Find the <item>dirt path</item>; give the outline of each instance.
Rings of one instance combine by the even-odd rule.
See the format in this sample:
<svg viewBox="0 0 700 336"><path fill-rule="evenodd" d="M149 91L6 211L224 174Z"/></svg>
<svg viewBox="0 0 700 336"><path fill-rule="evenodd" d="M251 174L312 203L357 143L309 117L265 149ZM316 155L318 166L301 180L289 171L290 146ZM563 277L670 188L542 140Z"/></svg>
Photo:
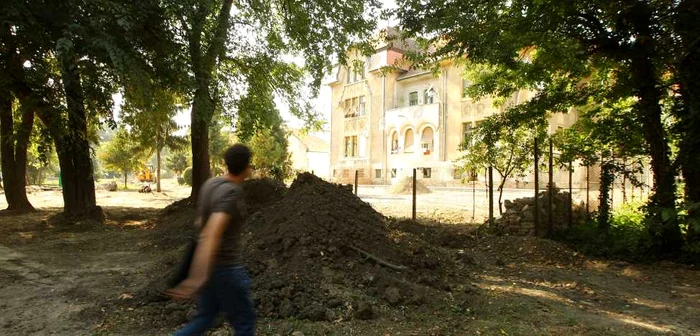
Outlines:
<svg viewBox="0 0 700 336"><path fill-rule="evenodd" d="M130 209L107 208L107 213L112 215L107 226L97 229L73 231L64 231L46 226L45 219L56 211L44 211L21 217L0 217L3 224L0 229L0 318L0 335L92 335L93 329L100 324L103 314L97 307L105 301L118 300L121 295L132 291L141 284L138 274L140 270L146 268L157 258L135 248L142 243L146 231L137 229L135 224L155 215L155 211L143 209L136 214Z"/></svg>

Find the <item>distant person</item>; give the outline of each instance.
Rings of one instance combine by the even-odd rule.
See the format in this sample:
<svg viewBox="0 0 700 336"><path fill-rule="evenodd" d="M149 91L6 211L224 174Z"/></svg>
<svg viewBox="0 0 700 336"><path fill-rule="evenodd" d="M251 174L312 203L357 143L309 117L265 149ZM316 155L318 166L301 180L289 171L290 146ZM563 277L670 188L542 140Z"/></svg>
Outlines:
<svg viewBox="0 0 700 336"><path fill-rule="evenodd" d="M248 147L241 144L236 144L227 150L224 157L228 170L227 174L209 179L203 186L199 194L196 224L199 230L199 236L187 278L164 293L176 299L190 299L196 296L198 300L198 312L195 318L174 335L179 336L203 335L211 325L220 311L225 313L237 336L253 336L255 332L255 312L249 289L251 281L243 263L241 238L242 228L246 215L242 201L242 192L240 184L250 175L251 170L250 163L252 154Z"/></svg>

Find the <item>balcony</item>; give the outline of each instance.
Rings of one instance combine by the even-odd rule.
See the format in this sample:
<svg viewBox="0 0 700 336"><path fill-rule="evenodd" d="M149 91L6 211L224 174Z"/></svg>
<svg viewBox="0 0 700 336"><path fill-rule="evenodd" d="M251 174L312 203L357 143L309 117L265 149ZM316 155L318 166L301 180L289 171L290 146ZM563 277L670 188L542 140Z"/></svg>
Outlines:
<svg viewBox="0 0 700 336"><path fill-rule="evenodd" d="M435 129L440 123L440 103L434 103L432 104L427 104L401 107L389 110L386 113L386 125L387 129L402 129L407 126L411 126L417 131L424 125L429 125Z"/></svg>

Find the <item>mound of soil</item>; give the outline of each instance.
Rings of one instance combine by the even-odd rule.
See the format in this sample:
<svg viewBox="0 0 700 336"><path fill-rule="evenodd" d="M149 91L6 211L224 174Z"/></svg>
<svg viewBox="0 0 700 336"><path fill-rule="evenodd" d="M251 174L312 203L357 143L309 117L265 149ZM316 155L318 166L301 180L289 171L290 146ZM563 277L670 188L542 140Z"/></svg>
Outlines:
<svg viewBox="0 0 700 336"><path fill-rule="evenodd" d="M249 214L253 214L266 207L281 200L287 192L287 187L281 182L268 178L262 178L258 179L250 179L245 181L242 186L244 191L244 198Z"/></svg>
<svg viewBox="0 0 700 336"><path fill-rule="evenodd" d="M423 284L433 285L439 288L441 280L425 274L443 274L438 270L448 258L422 243L409 237L393 236L388 227L389 221L343 186L326 182L311 174L303 173L298 176L283 199L272 208L260 212L249 220L248 261L255 285L254 291L258 306L258 313L267 317L293 317L315 320L325 320L348 311L341 307L340 311L333 311L344 303L354 307L355 318L367 318L357 311L360 303L384 299L385 303L394 304L401 302L420 301L420 289L413 283L423 276Z"/></svg>
<svg viewBox="0 0 700 336"><path fill-rule="evenodd" d="M263 187L247 191L246 195L261 196L268 195L264 202L269 205L252 215L247 223L245 236L247 265L253 279L252 291L260 317L279 318L296 318L317 321L345 319L370 319L386 313L395 305L410 305L421 306L442 305L447 291L452 299L469 292L458 287L465 281L456 256L424 240L417 234L401 231L388 219L381 215L343 186L326 182L311 174L301 173L278 203L273 200L280 195L267 193ZM156 293L163 288L164 273L160 273L137 297L142 297L134 311L128 314L139 314L138 321L172 326L183 322L187 312L192 312L192 306L176 303L163 303ZM175 262L171 259L166 267L174 268ZM165 265L161 265L159 272L163 272ZM280 193L286 191L276 186ZM266 183L261 181L248 184Z"/></svg>
<svg viewBox="0 0 700 336"><path fill-rule="evenodd" d="M390 187L387 191L389 194L398 195L411 195L413 192L413 183L411 177L404 177L399 180ZM431 190L422 183L421 181L417 180L416 183L416 194L422 194L431 193Z"/></svg>

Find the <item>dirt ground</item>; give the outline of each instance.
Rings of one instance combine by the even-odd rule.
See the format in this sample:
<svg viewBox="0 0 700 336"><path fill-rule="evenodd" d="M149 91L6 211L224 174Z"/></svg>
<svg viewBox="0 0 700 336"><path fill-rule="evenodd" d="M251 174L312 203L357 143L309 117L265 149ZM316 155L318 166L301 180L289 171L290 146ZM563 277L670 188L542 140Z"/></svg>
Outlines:
<svg viewBox="0 0 700 336"><path fill-rule="evenodd" d="M425 213L419 223L400 221L392 229L392 235L418 237L427 244L468 266L457 268L459 272L425 304L403 305L377 309L371 320L345 319L317 322L297 319L261 318L258 330L261 335L359 335L700 335L700 273L696 268L668 263L641 265L587 258L558 243L534 238L485 236L464 223L472 214L458 209L434 214ZM162 194L140 194L134 191L98 192L98 201L104 208L108 222L102 227L52 227L45 220L60 210L61 200L59 191L37 191L29 196L39 211L23 216L0 216L0 335L168 335L181 323L185 312L168 323L152 327L138 323L140 307L123 303L139 299L143 288L153 281L152 269L162 266L164 259L179 252L166 253L155 235L154 223L166 205L187 195L188 190L169 183ZM149 305L168 306L170 302L156 302ZM221 328L215 335L229 335ZM381 212L387 214L382 207L374 205Z"/></svg>

